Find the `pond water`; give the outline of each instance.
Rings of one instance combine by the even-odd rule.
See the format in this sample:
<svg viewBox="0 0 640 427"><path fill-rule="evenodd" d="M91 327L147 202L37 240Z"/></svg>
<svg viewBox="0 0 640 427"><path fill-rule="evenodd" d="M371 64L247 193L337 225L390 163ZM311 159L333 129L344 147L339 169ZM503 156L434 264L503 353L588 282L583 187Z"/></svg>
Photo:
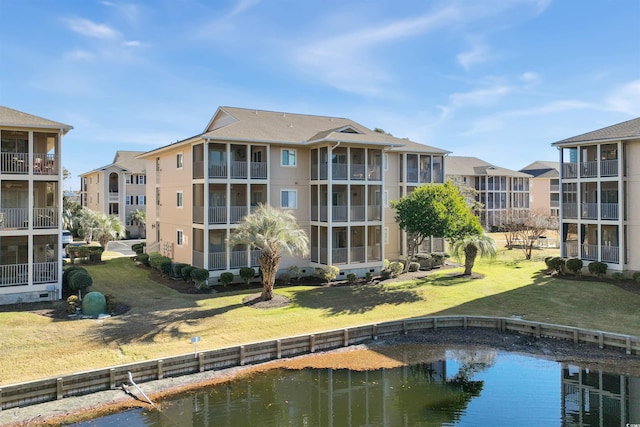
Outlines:
<svg viewBox="0 0 640 427"><path fill-rule="evenodd" d="M624 426L628 423L640 423L640 378L585 368L512 353L482 350L447 350L438 360L400 368L363 371L324 369L287 370L277 369L242 378L230 383L178 396L163 402L159 411L132 410L73 425L98 427L113 426L227 426L231 427L250 426L506 426Z"/></svg>

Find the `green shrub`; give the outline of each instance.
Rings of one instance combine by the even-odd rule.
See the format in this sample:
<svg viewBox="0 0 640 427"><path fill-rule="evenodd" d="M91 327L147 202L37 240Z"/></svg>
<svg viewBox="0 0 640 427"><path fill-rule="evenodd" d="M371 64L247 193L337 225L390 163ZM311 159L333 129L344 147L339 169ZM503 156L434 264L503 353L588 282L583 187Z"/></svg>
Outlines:
<svg viewBox="0 0 640 427"><path fill-rule="evenodd" d="M581 271L583 267L583 262L581 259L577 258L572 258L567 260L565 264L566 268L575 274L579 276L581 275Z"/></svg>
<svg viewBox="0 0 640 427"><path fill-rule="evenodd" d="M185 267L189 265L190 264L176 262L172 264L172 266L171 277L178 278L182 278L181 270Z"/></svg>
<svg viewBox="0 0 640 427"><path fill-rule="evenodd" d="M554 258L556 258L553 256L548 256L544 258L544 260L545 264L550 271L553 268L550 265L550 261Z"/></svg>
<svg viewBox="0 0 640 427"><path fill-rule="evenodd" d="M85 268L77 266L71 266L69 267L68 267L63 270L62 279L62 283L63 289L69 287L69 275L74 271L81 271L88 272Z"/></svg>
<svg viewBox="0 0 640 427"><path fill-rule="evenodd" d="M392 278L392 274L391 270L387 268L388 269L382 269L380 273L380 276L382 280L384 280Z"/></svg>
<svg viewBox="0 0 640 427"><path fill-rule="evenodd" d="M201 289L205 288L209 285L207 283L209 276L209 272L207 269L199 268L193 268L190 273L190 277L191 277L195 284L196 288Z"/></svg>
<svg viewBox="0 0 640 427"><path fill-rule="evenodd" d="M195 267L191 266L186 266L182 268L181 273L182 277L185 282L188 282L192 280L191 274Z"/></svg>
<svg viewBox="0 0 640 427"><path fill-rule="evenodd" d="M255 269L251 267L242 267L244 268L240 268L239 273L240 276L246 285L248 286L255 275Z"/></svg>
<svg viewBox="0 0 640 427"><path fill-rule="evenodd" d="M549 260L547 264L550 270L557 272L558 274L562 274L564 270L565 262L564 258L558 257L553 257L553 258Z"/></svg>
<svg viewBox="0 0 640 427"><path fill-rule="evenodd" d="M401 274L404 270L404 265L402 262L396 261L395 262L391 262L389 265L389 269L392 273L392 277L395 277Z"/></svg>
<svg viewBox="0 0 640 427"><path fill-rule="evenodd" d="M146 244L145 242L141 242L139 243L133 244L131 247L132 249L136 254L137 255L143 254L146 246Z"/></svg>
<svg viewBox="0 0 640 427"><path fill-rule="evenodd" d="M222 272L220 276L220 281L225 287L232 283L234 279L234 274L230 272Z"/></svg>
<svg viewBox="0 0 640 427"><path fill-rule="evenodd" d="M71 275L69 279L69 283L70 289L77 291L80 296L82 290L89 288L93 282L91 276L85 272L80 271L76 271Z"/></svg>
<svg viewBox="0 0 640 427"><path fill-rule="evenodd" d="M390 264L390 261L388 259L384 259L383 262L383 269L388 269Z"/></svg>
<svg viewBox="0 0 640 427"><path fill-rule="evenodd" d="M138 255L137 254L136 258L139 262L148 267L148 266L150 266L149 258L150 260L149 254L143 253Z"/></svg>
<svg viewBox="0 0 640 427"><path fill-rule="evenodd" d="M614 281L619 282L623 282L626 278L623 272L616 272L611 274L611 276Z"/></svg>
<svg viewBox="0 0 640 427"><path fill-rule="evenodd" d="M633 281L637 284L640 284L640 272L634 272L632 276Z"/></svg>
<svg viewBox="0 0 640 427"><path fill-rule="evenodd" d="M340 270L337 266L330 265L323 268L316 267L314 271L314 275L321 278L327 282L331 282L336 278Z"/></svg>
<svg viewBox="0 0 640 427"><path fill-rule="evenodd" d="M354 273L350 273L348 274L347 275L347 280L349 284L354 284L356 283L358 278L356 274Z"/></svg>
<svg viewBox="0 0 640 427"><path fill-rule="evenodd" d="M371 272L366 272L365 275L365 282L369 283L373 281L373 276Z"/></svg>
<svg viewBox="0 0 640 427"><path fill-rule="evenodd" d="M112 314L114 314L117 310L119 303L119 302L115 296L108 294L110 295L104 295L106 303L107 311L107 313Z"/></svg>
<svg viewBox="0 0 640 427"><path fill-rule="evenodd" d="M420 270L420 263L418 262L410 262L408 271L411 272L415 272Z"/></svg>
<svg viewBox="0 0 640 427"><path fill-rule="evenodd" d="M606 273L608 267L607 264L600 262L596 261L592 261L588 266L588 268L589 272L599 278L602 278Z"/></svg>
<svg viewBox="0 0 640 427"><path fill-rule="evenodd" d="M171 259L167 257L163 257L162 261L159 264L159 270L163 276L170 276L172 272L172 263Z"/></svg>
<svg viewBox="0 0 640 427"><path fill-rule="evenodd" d="M152 253L154 254L150 254L149 259L150 266L156 270L164 274L162 265L168 262L169 264L169 270L166 274L170 274L170 265L172 261L169 257L163 256L158 253Z"/></svg>

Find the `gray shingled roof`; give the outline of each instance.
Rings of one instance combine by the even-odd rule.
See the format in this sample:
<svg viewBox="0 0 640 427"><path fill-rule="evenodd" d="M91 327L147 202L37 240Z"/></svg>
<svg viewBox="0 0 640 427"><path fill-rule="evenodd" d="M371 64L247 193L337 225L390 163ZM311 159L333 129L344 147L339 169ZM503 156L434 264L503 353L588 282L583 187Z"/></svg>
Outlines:
<svg viewBox="0 0 640 427"><path fill-rule="evenodd" d="M139 173L137 174L145 173L145 160L137 157L144 153L143 151L117 151L114 157L113 163L109 164L81 174L78 176L82 176L105 170L110 167L117 167L125 171L132 173Z"/></svg>
<svg viewBox="0 0 640 427"><path fill-rule="evenodd" d="M498 176L521 177L530 178L532 175L496 166L475 157L455 156L448 156L446 162L446 174L450 176Z"/></svg>
<svg viewBox="0 0 640 427"><path fill-rule="evenodd" d="M640 117L634 119L593 131L552 143L552 145L560 145L571 144L581 142L595 142L615 140L623 140L636 139L640 138Z"/></svg>
<svg viewBox="0 0 640 427"><path fill-rule="evenodd" d="M0 106L0 126L7 127L52 129L61 130L66 134L70 130L74 128L69 125L26 113L3 106Z"/></svg>
<svg viewBox="0 0 640 427"><path fill-rule="evenodd" d="M543 161L536 161L521 169L520 171L531 175L536 178L555 178L559 177L559 173L560 167L559 162Z"/></svg>
<svg viewBox="0 0 640 427"><path fill-rule="evenodd" d="M207 127L202 137L208 139L254 141L273 143L301 145L307 145L320 142L333 142L381 145L392 147L394 151L417 151L444 154L450 153L442 149L425 145L377 132L349 119L334 117L277 112L224 106L219 108ZM350 132L351 128L358 132Z"/></svg>

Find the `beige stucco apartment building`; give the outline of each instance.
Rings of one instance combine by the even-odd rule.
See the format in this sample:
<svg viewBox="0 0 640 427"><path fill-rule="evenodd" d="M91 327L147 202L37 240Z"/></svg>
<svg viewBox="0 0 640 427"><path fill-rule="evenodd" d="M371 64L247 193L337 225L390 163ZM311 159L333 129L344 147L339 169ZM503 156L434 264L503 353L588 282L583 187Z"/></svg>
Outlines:
<svg viewBox="0 0 640 427"><path fill-rule="evenodd" d="M131 222L129 216L135 210L146 211L146 180L145 161L138 158L144 152L138 151L117 151L111 164L100 167L80 175L81 180L80 201L81 206L104 214L117 216L126 228L127 234L131 237L145 237L145 229L141 225Z"/></svg>
<svg viewBox="0 0 640 427"><path fill-rule="evenodd" d="M561 170L561 249L563 257L577 257L585 261L600 261L608 264L608 269L614 271L640 271L640 118L631 120L553 143L559 149Z"/></svg>
<svg viewBox="0 0 640 427"><path fill-rule="evenodd" d="M558 162L542 161L536 161L519 170L532 176L529 180L530 206L530 210L542 214L557 218L559 218L560 205L560 201L559 171L560 167Z"/></svg>
<svg viewBox="0 0 640 427"><path fill-rule="evenodd" d="M62 174L62 138L73 127L68 125L0 106L0 304L42 301L61 298L62 247L61 236L63 179Z"/></svg>
<svg viewBox="0 0 640 427"><path fill-rule="evenodd" d="M214 278L226 271L236 272L243 266L258 266L258 253L241 246L227 248L226 239L240 221L260 203L290 209L310 238L310 256L284 258L281 267L297 266L310 275L314 267L337 265L344 276L348 271L360 274L379 272L385 259L400 259L404 245L389 202L408 193L420 183L443 182L446 151L373 131L349 119L227 107L220 107L201 134L148 152L139 157L147 161L147 251L158 251L175 260L208 269ZM442 239L432 239L425 243L423 250L444 250Z"/></svg>
<svg viewBox="0 0 640 427"><path fill-rule="evenodd" d="M490 231L501 225L505 219L511 216L524 216L529 212L530 182L531 175L493 165L476 157L448 156L446 174L447 178L458 184L472 188L477 191L476 199L483 207L476 212L483 227Z"/></svg>

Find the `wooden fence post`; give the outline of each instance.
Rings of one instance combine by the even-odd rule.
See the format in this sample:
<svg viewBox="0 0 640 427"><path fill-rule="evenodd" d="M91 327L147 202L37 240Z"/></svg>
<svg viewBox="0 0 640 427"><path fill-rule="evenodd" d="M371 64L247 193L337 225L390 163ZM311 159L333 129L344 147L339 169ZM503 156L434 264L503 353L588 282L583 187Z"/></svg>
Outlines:
<svg viewBox="0 0 640 427"><path fill-rule="evenodd" d="M311 334L309 338L310 338L310 353L314 353L315 351L315 343L316 339L315 335Z"/></svg>
<svg viewBox="0 0 640 427"><path fill-rule="evenodd" d="M109 373L109 385L111 390L114 390L116 387L115 370L114 368L110 368Z"/></svg>
<svg viewBox="0 0 640 427"><path fill-rule="evenodd" d="M239 355L239 364L240 366L244 366L245 362L245 348L244 346L240 346L239 349L240 354Z"/></svg>
<svg viewBox="0 0 640 427"><path fill-rule="evenodd" d="M163 360L161 359L160 358L157 362L157 379L163 379Z"/></svg>
<svg viewBox="0 0 640 427"><path fill-rule="evenodd" d="M204 372L205 370L205 364L204 362L205 358L203 353L198 353L198 360L199 368L199 372Z"/></svg>
<svg viewBox="0 0 640 427"><path fill-rule="evenodd" d="M348 329L344 329L343 336L343 346L348 346L349 344L349 333Z"/></svg>
<svg viewBox="0 0 640 427"><path fill-rule="evenodd" d="M276 356L278 359L282 358L282 341L278 339L277 341L276 339Z"/></svg>
<svg viewBox="0 0 640 427"><path fill-rule="evenodd" d="M64 395L63 386L63 378L57 378L56 385L56 396L57 400L59 400L63 399Z"/></svg>

